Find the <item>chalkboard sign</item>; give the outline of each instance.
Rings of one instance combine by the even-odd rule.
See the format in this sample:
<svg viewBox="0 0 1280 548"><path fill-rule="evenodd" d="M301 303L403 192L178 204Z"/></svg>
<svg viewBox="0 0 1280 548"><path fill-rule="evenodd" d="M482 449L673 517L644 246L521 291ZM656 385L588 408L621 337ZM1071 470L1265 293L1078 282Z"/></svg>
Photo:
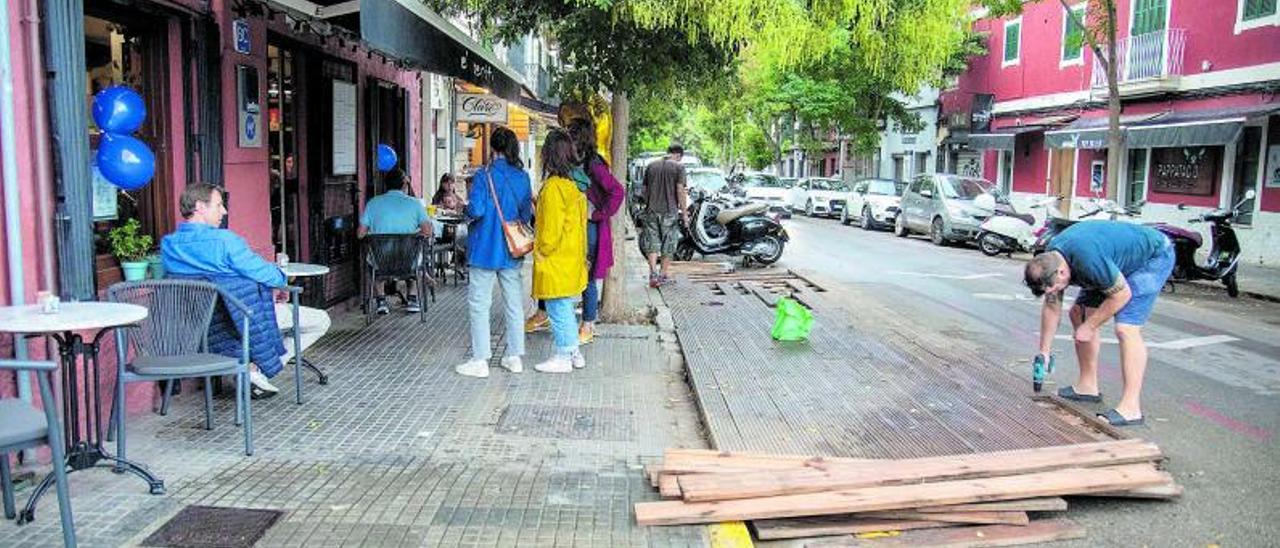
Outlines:
<svg viewBox="0 0 1280 548"><path fill-rule="evenodd" d="M1220 178L1223 154L1223 146L1205 146L1203 147L1158 148L1152 149L1151 171L1150 175L1152 191L1159 193L1209 196L1214 194L1215 184Z"/></svg>

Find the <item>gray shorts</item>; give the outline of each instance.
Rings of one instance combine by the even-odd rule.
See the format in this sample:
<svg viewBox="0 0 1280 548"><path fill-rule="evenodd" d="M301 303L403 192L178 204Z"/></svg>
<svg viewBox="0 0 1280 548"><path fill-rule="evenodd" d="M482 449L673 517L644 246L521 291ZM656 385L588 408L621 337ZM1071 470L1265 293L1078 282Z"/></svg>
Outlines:
<svg viewBox="0 0 1280 548"><path fill-rule="evenodd" d="M646 254L658 254L663 257L672 257L682 236L679 213L670 213L662 214L646 211L640 215L641 226L640 239L641 250Z"/></svg>

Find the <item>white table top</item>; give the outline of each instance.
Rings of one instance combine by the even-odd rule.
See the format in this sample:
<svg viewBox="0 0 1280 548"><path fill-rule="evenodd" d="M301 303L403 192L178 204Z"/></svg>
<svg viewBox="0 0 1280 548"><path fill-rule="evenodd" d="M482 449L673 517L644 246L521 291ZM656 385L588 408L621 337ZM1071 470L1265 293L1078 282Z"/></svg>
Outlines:
<svg viewBox="0 0 1280 548"><path fill-rule="evenodd" d="M0 307L0 332L33 334L100 329L135 323L147 317L149 311L144 307L131 304L108 302L62 302L58 313L50 314L43 313L40 305Z"/></svg>
<svg viewBox="0 0 1280 548"><path fill-rule="evenodd" d="M325 275L330 272L330 268L323 265L291 262L280 270L288 277L308 277Z"/></svg>

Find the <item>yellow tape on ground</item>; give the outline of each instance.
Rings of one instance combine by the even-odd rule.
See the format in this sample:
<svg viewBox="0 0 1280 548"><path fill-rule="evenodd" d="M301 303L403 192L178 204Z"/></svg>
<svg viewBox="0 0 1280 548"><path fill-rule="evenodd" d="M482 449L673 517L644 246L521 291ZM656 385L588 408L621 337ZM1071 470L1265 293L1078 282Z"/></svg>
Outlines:
<svg viewBox="0 0 1280 548"><path fill-rule="evenodd" d="M714 524L709 526L711 548L753 548L751 536L744 522L737 521Z"/></svg>

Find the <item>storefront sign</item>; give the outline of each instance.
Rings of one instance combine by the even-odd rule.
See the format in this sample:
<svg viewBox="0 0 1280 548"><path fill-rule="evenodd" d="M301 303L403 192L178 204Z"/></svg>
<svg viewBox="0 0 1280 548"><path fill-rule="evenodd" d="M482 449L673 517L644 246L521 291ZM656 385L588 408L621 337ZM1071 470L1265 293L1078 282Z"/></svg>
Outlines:
<svg viewBox="0 0 1280 548"><path fill-rule="evenodd" d="M249 23L242 19L233 20L233 31L235 43L234 46L237 53L248 55L251 54L252 49L251 44L251 33Z"/></svg>
<svg viewBox="0 0 1280 548"><path fill-rule="evenodd" d="M113 185L96 169L91 169L92 184L93 216L94 221L116 219L118 215L117 187ZM96 158L96 151L91 151L91 156Z"/></svg>
<svg viewBox="0 0 1280 548"><path fill-rule="evenodd" d="M970 128L973 131L978 132L987 131L990 127L990 122L992 117L994 104L994 94L975 94L971 114L972 118Z"/></svg>
<svg viewBox="0 0 1280 548"><path fill-rule="evenodd" d="M1223 146L1206 146L1204 147L1158 148L1152 149L1151 172L1152 192L1206 196L1212 195L1221 172Z"/></svg>
<svg viewBox="0 0 1280 548"><path fill-rule="evenodd" d="M244 65L237 65L237 120L239 132L238 146L242 148L256 148L261 146L261 130L262 132L258 68L252 66Z"/></svg>
<svg viewBox="0 0 1280 548"><path fill-rule="evenodd" d="M356 133L356 84L339 80L331 80L333 92L332 111L332 175L356 175L356 148L357 144Z"/></svg>
<svg viewBox="0 0 1280 548"><path fill-rule="evenodd" d="M1091 165L1090 180L1090 187L1091 193L1097 195L1102 193L1105 185L1105 162L1101 161L1093 161Z"/></svg>
<svg viewBox="0 0 1280 548"><path fill-rule="evenodd" d="M461 122L506 123L508 118L506 101L493 95L468 93L457 93L456 100L457 120Z"/></svg>

